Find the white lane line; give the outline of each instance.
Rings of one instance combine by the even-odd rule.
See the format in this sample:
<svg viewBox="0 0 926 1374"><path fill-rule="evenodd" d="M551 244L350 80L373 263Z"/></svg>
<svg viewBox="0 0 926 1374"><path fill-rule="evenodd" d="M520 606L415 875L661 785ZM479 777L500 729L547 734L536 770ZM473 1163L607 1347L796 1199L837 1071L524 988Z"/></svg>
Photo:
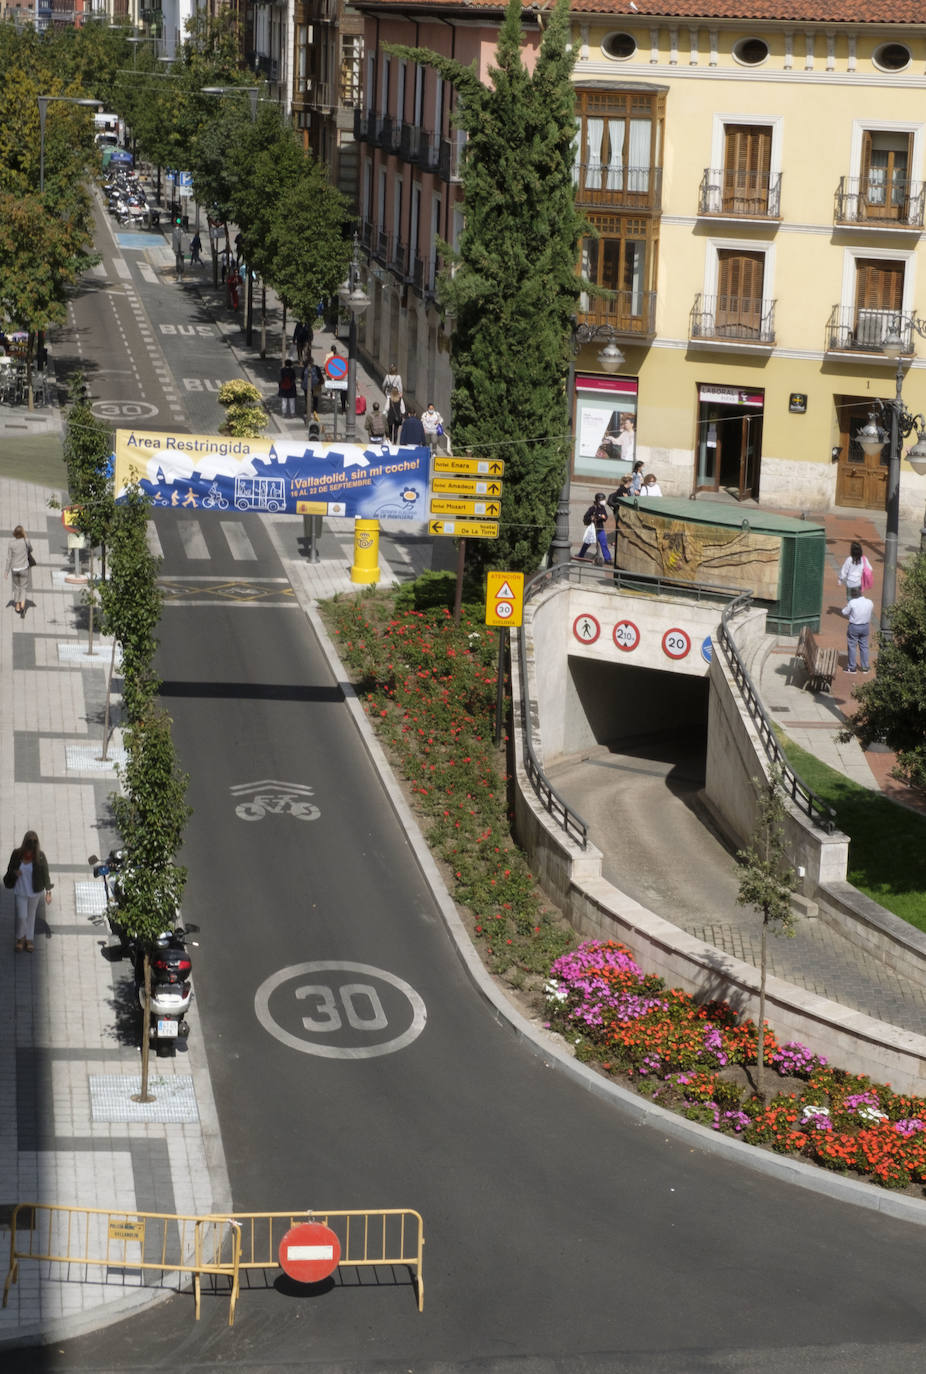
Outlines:
<svg viewBox="0 0 926 1374"><path fill-rule="evenodd" d="M198 522L189 522L185 521L178 524L178 531L187 559L208 559L210 556L207 544L201 528Z"/></svg>
<svg viewBox="0 0 926 1374"><path fill-rule="evenodd" d="M149 551L153 557L158 558L163 557L163 551L155 523L151 520L147 521L146 536L146 540Z"/></svg>
<svg viewBox="0 0 926 1374"><path fill-rule="evenodd" d="M119 256L114 259L114 267L118 276L124 280L129 280L131 277L131 272L129 266L125 260Z"/></svg>
<svg viewBox="0 0 926 1374"><path fill-rule="evenodd" d="M156 272L148 263L138 264L138 270L139 274L146 283L155 285L158 284L158 278Z"/></svg>
<svg viewBox="0 0 926 1374"><path fill-rule="evenodd" d="M256 560L257 556L249 538L242 524L238 522L220 521L220 527L225 537L233 558L237 560Z"/></svg>

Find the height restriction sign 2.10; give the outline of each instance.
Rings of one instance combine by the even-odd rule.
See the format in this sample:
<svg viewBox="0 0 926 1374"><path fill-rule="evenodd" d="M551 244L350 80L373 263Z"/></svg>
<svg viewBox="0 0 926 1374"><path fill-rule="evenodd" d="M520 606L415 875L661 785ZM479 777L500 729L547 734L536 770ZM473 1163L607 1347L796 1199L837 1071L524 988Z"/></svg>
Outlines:
<svg viewBox="0 0 926 1374"><path fill-rule="evenodd" d="M485 622L487 626L520 626L522 622L524 573L491 571L487 573L487 585Z"/></svg>

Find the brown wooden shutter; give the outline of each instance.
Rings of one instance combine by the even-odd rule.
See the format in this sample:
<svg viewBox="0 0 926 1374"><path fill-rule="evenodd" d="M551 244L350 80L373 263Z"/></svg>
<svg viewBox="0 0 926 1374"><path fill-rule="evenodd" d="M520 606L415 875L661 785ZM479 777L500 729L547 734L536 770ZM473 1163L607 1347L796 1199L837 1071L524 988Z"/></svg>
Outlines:
<svg viewBox="0 0 926 1374"><path fill-rule="evenodd" d="M857 285L856 304L858 309L880 310L898 312L902 309L904 280L904 263L898 261L858 259L857 264Z"/></svg>
<svg viewBox="0 0 926 1374"><path fill-rule="evenodd" d="M748 337L758 332L761 324L765 257L764 252L745 252L737 250L718 250L718 289L716 318L718 332L730 337Z"/></svg>
<svg viewBox="0 0 926 1374"><path fill-rule="evenodd" d="M728 125L725 130L724 195L724 211L737 214L766 214L768 206L768 191L771 160L771 129L767 126L750 126Z"/></svg>

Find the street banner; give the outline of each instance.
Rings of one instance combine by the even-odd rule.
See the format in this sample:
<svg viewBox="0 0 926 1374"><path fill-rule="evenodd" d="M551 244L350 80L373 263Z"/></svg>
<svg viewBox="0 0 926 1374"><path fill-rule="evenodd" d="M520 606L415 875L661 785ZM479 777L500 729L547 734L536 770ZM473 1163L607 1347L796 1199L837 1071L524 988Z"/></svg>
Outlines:
<svg viewBox="0 0 926 1374"><path fill-rule="evenodd" d="M127 486L135 480L156 507L225 512L229 510L427 521L430 448L415 446L324 443L273 437L250 438L126 429L117 429L114 459L114 489L117 500L124 499Z"/></svg>

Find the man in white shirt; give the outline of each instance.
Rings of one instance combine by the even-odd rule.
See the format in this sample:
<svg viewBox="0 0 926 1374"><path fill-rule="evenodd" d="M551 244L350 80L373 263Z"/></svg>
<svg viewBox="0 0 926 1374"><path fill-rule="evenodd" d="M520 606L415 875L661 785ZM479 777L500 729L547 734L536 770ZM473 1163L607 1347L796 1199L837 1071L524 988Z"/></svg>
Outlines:
<svg viewBox="0 0 926 1374"><path fill-rule="evenodd" d="M869 669L869 646L870 624L874 607L871 599L861 593L850 589L850 599L840 613L848 618L847 635L848 671L851 675L856 673L856 661L858 655L862 672L867 673Z"/></svg>

